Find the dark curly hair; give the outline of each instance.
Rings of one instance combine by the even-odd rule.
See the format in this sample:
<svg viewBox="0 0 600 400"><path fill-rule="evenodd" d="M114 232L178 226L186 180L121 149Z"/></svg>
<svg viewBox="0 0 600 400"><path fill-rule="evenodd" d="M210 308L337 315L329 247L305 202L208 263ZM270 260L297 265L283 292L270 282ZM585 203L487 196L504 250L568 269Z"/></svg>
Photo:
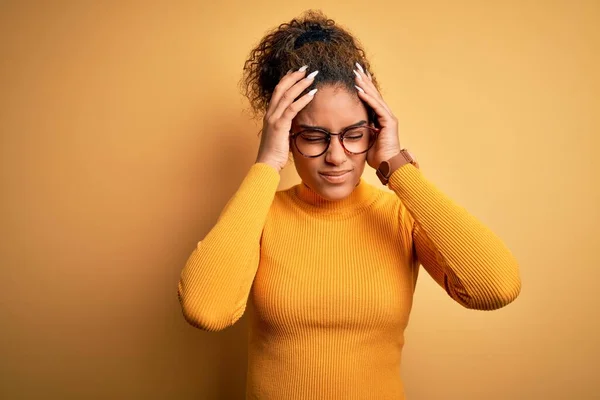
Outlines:
<svg viewBox="0 0 600 400"><path fill-rule="evenodd" d="M354 63L358 62L371 74L374 85L379 88L371 67L359 42L349 31L337 25L334 20L328 18L319 10L308 10L301 15L267 33L260 42L250 53L244 65L244 72L241 85L244 96L248 98L254 117L265 113L274 89L284 75L290 70L296 70L304 65L309 65L309 71L320 70L313 84L302 93L299 97L313 88L327 83L347 88L351 93L356 92L353 70L357 68ZM370 120L374 121L374 111L363 102L367 108Z"/></svg>

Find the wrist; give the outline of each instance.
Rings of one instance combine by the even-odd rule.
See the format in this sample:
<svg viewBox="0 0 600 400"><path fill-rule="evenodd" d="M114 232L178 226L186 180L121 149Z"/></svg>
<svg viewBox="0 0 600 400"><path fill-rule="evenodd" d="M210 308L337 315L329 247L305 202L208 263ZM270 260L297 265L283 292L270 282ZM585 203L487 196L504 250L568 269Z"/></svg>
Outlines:
<svg viewBox="0 0 600 400"><path fill-rule="evenodd" d="M379 166L376 171L376 174L383 184L387 185L392 174L399 169L405 165L410 163L418 168L418 165L410 153L406 149L402 149L395 155L381 162Z"/></svg>
<svg viewBox="0 0 600 400"><path fill-rule="evenodd" d="M257 159L255 162L255 163L259 163L266 164L272 167L273 168L279 173L281 172L281 168L279 167L277 163L271 162L271 161L258 158Z"/></svg>
<svg viewBox="0 0 600 400"><path fill-rule="evenodd" d="M396 156L402 151L400 150L392 152L391 152L386 155L382 157L380 164L384 161L388 161L390 160Z"/></svg>

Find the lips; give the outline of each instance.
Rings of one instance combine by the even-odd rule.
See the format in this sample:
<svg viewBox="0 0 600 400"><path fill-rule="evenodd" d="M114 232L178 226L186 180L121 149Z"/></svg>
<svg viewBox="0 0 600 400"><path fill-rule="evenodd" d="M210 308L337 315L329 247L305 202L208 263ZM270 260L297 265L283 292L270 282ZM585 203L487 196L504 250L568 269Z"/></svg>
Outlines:
<svg viewBox="0 0 600 400"><path fill-rule="evenodd" d="M318 172L321 174L327 176L340 176L345 174L348 172L350 172L350 170L346 170L342 171L330 171Z"/></svg>

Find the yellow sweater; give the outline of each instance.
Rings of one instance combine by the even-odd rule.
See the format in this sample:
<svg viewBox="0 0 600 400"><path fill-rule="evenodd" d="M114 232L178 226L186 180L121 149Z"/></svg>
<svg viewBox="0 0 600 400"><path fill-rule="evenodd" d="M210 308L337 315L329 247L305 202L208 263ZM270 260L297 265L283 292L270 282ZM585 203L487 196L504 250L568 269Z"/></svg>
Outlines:
<svg viewBox="0 0 600 400"><path fill-rule="evenodd" d="M505 306L518 296L521 285L517 261L499 238L479 221L441 192L413 165L407 164L392 173L388 186L393 192L381 190L362 179L348 198L335 202L323 200L302 183L286 190L277 191L280 175L275 169L265 163L256 163L251 168L235 194L223 209L215 226L196 246L181 273L178 292L184 316L190 324L207 331L220 331L232 325L245 313L247 303L249 315L248 360L246 398L266 400L325 399L404 399L404 393L400 373L401 354L420 264L458 304L472 309L491 310Z"/></svg>

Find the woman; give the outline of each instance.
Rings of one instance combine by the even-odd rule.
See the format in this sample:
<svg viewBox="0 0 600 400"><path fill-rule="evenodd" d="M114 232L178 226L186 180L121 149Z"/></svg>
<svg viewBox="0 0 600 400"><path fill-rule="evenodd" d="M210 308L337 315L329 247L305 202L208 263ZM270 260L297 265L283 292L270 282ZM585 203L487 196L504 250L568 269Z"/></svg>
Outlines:
<svg viewBox="0 0 600 400"><path fill-rule="evenodd" d="M261 141L256 162L223 210L215 226L195 248L182 271L178 291L185 319L202 330L220 331L236 323L248 306L250 326L248 352L247 399L404 399L400 370L401 353L420 264L457 303L470 309L491 310L506 306L518 296L521 287L517 261L496 235L427 180L412 157L400 146L397 120L381 96L368 60L355 38L319 12L311 12L280 26L263 39L245 64L246 93L255 111L264 114ZM290 150L302 183L284 191L277 191L281 170L287 163ZM392 192L375 187L361 179L365 164L379 170L377 174Z"/></svg>

